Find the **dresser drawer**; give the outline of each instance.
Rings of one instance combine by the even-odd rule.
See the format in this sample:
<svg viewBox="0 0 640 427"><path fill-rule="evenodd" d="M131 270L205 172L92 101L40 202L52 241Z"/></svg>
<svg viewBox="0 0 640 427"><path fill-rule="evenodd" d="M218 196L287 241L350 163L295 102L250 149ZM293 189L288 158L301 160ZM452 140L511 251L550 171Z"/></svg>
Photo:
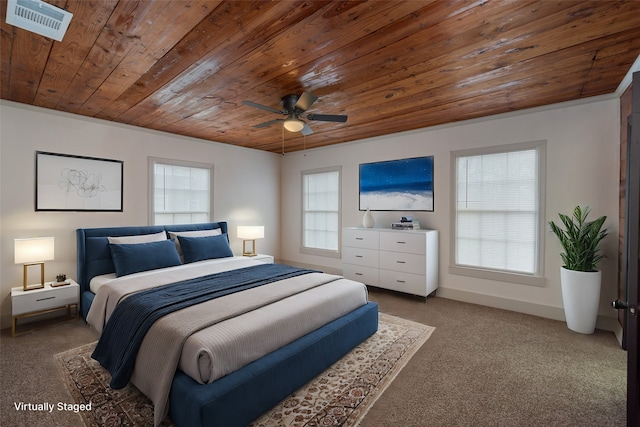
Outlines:
<svg viewBox="0 0 640 427"><path fill-rule="evenodd" d="M427 296L427 291L425 281L425 276L415 274L381 269L379 273L379 280L380 286L389 289L421 296Z"/></svg>
<svg viewBox="0 0 640 427"><path fill-rule="evenodd" d="M343 229L342 242L343 247L352 247L372 249L379 249L379 237L380 233L378 231L359 229Z"/></svg>
<svg viewBox="0 0 640 427"><path fill-rule="evenodd" d="M55 288L50 288L48 284L45 289L39 290L24 291L18 294L12 294L12 315L15 316L27 313L40 311L54 308L63 307L69 304L77 304L79 301L79 286L73 282L72 284Z"/></svg>
<svg viewBox="0 0 640 427"><path fill-rule="evenodd" d="M343 264L343 275L345 278L364 283L373 286L378 286L379 281L378 277L379 271L377 268L365 266L348 264Z"/></svg>
<svg viewBox="0 0 640 427"><path fill-rule="evenodd" d="M379 264L379 251L372 249L359 248L347 247L343 247L342 253L342 257L343 263L374 267L378 268Z"/></svg>
<svg viewBox="0 0 640 427"><path fill-rule="evenodd" d="M384 251L380 251L380 268L385 269L410 273L424 275L426 270L426 260L424 255L420 255L398 252Z"/></svg>
<svg viewBox="0 0 640 427"><path fill-rule="evenodd" d="M409 231L400 231L396 232L380 232L380 249L386 251L405 252L424 255L426 252L426 237L424 233L417 233Z"/></svg>

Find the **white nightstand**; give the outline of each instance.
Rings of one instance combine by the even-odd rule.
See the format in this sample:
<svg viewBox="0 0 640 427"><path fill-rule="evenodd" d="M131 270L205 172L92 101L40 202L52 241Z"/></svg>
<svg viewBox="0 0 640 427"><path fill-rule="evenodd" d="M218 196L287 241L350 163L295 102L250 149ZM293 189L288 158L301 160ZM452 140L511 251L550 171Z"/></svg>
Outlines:
<svg viewBox="0 0 640 427"><path fill-rule="evenodd" d="M263 254L256 254L255 256L249 257L250 259L260 261L264 263L274 263L274 257L269 255Z"/></svg>
<svg viewBox="0 0 640 427"><path fill-rule="evenodd" d="M21 287L16 287L11 289L12 311L12 336L16 337L16 329L17 319L56 311L66 309L69 316L71 316L71 308L75 305L76 315L78 315L79 303L79 284L72 280L66 280L70 283L64 286L52 287L50 282L46 283L44 288L30 290L26 291Z"/></svg>

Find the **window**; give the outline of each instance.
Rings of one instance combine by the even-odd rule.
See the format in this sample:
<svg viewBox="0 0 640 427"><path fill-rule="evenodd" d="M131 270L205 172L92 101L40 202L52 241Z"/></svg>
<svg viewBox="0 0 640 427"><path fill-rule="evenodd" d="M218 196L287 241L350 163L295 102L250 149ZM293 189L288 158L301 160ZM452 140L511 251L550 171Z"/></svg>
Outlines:
<svg viewBox="0 0 640 427"><path fill-rule="evenodd" d="M452 255L453 263L451 273L462 274L526 284L544 285L542 259L544 220L543 198L545 142L534 142L485 149L460 151L452 153L452 169L455 194L453 198L454 210Z"/></svg>
<svg viewBox="0 0 640 427"><path fill-rule="evenodd" d="M151 191L150 199L150 220L152 224L175 224L209 222L212 209L211 194L213 171L212 165L192 162L175 161L166 159L149 158L149 167Z"/></svg>
<svg viewBox="0 0 640 427"><path fill-rule="evenodd" d="M302 234L302 252L314 254L339 257L340 221L340 206L341 170L339 167L302 172L302 201L303 205Z"/></svg>

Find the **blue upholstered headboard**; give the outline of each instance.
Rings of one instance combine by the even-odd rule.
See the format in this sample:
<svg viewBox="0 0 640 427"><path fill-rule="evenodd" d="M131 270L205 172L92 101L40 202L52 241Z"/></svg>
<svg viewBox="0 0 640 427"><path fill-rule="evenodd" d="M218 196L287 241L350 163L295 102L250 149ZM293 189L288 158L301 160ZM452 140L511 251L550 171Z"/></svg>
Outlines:
<svg viewBox="0 0 640 427"><path fill-rule="evenodd" d="M228 234L227 222L215 222L211 223L188 224L157 226L145 226L94 228L77 229L77 280L80 286L81 300L81 310L85 318L93 295L85 297L85 291L90 293L89 284L92 278L96 276L115 272L107 237L125 236L158 233L158 232L208 230L220 228L222 233Z"/></svg>

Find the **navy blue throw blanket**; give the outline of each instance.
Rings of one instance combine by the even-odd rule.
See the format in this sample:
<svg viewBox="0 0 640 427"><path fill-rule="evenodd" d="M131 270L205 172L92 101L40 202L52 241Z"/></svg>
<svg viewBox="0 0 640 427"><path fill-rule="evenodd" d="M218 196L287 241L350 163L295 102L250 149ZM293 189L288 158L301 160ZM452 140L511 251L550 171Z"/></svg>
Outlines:
<svg viewBox="0 0 640 427"><path fill-rule="evenodd" d="M126 386L130 379L138 351L145 335L154 322L163 316L186 307L229 294L253 288L284 279L310 273L315 271L278 264L264 264L208 275L138 292L128 297L117 305L104 328L98 343L91 356L113 375L110 384L114 390Z"/></svg>

